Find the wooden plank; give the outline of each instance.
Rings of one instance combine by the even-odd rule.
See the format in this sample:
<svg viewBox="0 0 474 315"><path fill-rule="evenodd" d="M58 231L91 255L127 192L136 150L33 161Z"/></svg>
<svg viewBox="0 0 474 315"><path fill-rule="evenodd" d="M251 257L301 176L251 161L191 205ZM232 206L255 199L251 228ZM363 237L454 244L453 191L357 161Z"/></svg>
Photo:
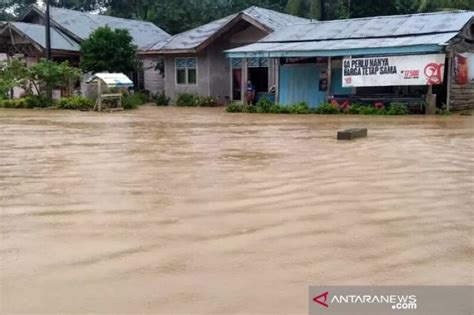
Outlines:
<svg viewBox="0 0 474 315"><path fill-rule="evenodd" d="M367 137L369 131L365 128L351 128L353 129L342 130L344 131L339 131L337 134L337 139L340 140L351 140L359 138Z"/></svg>
<svg viewBox="0 0 474 315"><path fill-rule="evenodd" d="M446 109L449 113L450 109L451 95L451 89L452 81L451 79L453 71L452 70L452 55L453 54L449 53L448 62L448 79L447 86L446 105Z"/></svg>

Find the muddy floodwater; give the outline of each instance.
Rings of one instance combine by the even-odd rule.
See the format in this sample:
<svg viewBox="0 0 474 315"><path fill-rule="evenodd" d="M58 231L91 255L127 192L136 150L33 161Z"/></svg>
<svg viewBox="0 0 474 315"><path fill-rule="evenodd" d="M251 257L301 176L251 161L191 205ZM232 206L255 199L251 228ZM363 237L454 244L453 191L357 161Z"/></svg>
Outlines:
<svg viewBox="0 0 474 315"><path fill-rule="evenodd" d="M377 284L473 284L474 117L459 116L425 117L292 116L285 115L230 114L218 109L144 107L135 111L107 114L38 110L0 110L0 313L76 313L231 314L305 314L307 310L308 285ZM335 141L337 130L353 127L368 127L369 138L352 141Z"/></svg>

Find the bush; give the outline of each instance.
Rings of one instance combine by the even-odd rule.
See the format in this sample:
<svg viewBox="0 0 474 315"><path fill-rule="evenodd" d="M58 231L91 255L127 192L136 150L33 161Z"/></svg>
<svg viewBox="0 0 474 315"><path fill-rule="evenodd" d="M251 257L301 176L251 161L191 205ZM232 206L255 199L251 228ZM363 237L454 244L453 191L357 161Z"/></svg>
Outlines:
<svg viewBox="0 0 474 315"><path fill-rule="evenodd" d="M383 115L386 113L385 109L376 108L369 105L365 106L363 106L359 108L359 114L364 115Z"/></svg>
<svg viewBox="0 0 474 315"><path fill-rule="evenodd" d="M188 93L182 93L177 96L176 103L177 106L190 107L197 106L198 104L198 102L196 102L196 96L192 94Z"/></svg>
<svg viewBox="0 0 474 315"><path fill-rule="evenodd" d="M271 108L275 105L274 103L267 99L267 98L264 97L260 99L259 100L256 104L256 111L259 113L269 113Z"/></svg>
<svg viewBox="0 0 474 315"><path fill-rule="evenodd" d="M367 105L358 103L354 103L347 109L347 113L350 114L356 115L361 114L361 109L367 107Z"/></svg>
<svg viewBox="0 0 474 315"><path fill-rule="evenodd" d="M193 94L187 93L182 93L177 96L176 103L177 106L186 107L214 107L219 105L217 101L214 97L206 96L198 96Z"/></svg>
<svg viewBox="0 0 474 315"><path fill-rule="evenodd" d="M29 96L25 98L27 104L27 108L43 108L47 107L51 105L49 99L43 96L39 96L35 95L36 96Z"/></svg>
<svg viewBox="0 0 474 315"><path fill-rule="evenodd" d="M78 110L85 111L92 110L94 106L94 105L93 101L85 97L79 96L72 96L74 97L62 98L58 103L58 108L62 109L71 110Z"/></svg>
<svg viewBox="0 0 474 315"><path fill-rule="evenodd" d="M214 107L218 106L218 102L217 101L214 97L204 96L198 96L196 97L195 98L195 103L197 103L196 107L197 106L204 107Z"/></svg>
<svg viewBox="0 0 474 315"><path fill-rule="evenodd" d="M311 110L306 102L302 102L289 106L288 109L288 113L293 114L307 114L311 113Z"/></svg>
<svg viewBox="0 0 474 315"><path fill-rule="evenodd" d="M227 106L226 111L230 113L239 113L243 112L243 110L244 104L240 102L232 102Z"/></svg>
<svg viewBox="0 0 474 315"><path fill-rule="evenodd" d="M29 96L24 98L16 99L10 99L0 100L0 108L30 108L43 107L47 107L48 101L41 97L37 96Z"/></svg>
<svg viewBox="0 0 474 315"><path fill-rule="evenodd" d="M339 108L332 104L321 104L315 111L316 114L339 114L340 112Z"/></svg>
<svg viewBox="0 0 474 315"><path fill-rule="evenodd" d="M123 101L123 105L124 109L134 109L141 105L145 104L147 101L147 96L143 93L137 93L139 92L132 94L124 96Z"/></svg>
<svg viewBox="0 0 474 315"><path fill-rule="evenodd" d="M170 101L170 98L166 96L164 91L160 93L158 93L152 96L153 101L155 102L157 106L168 106Z"/></svg>
<svg viewBox="0 0 474 315"><path fill-rule="evenodd" d="M408 111L406 105L401 103L391 103L389 108L386 112L387 115L404 115L408 114Z"/></svg>

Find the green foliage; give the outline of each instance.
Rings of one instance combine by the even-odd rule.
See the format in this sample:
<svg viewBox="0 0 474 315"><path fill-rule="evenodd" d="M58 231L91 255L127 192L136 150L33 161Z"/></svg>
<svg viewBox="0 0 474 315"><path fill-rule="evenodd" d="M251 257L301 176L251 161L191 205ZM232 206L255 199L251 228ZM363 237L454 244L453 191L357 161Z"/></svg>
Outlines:
<svg viewBox="0 0 474 315"><path fill-rule="evenodd" d="M166 96L164 91L160 93L158 93L152 96L153 101L155 102L157 106L168 106L170 101L170 98Z"/></svg>
<svg viewBox="0 0 474 315"><path fill-rule="evenodd" d="M24 62L16 59L7 62L3 62L0 66L0 98L6 98L10 90L15 87L24 87L28 77L28 70Z"/></svg>
<svg viewBox="0 0 474 315"><path fill-rule="evenodd" d="M200 96L196 98L195 101L198 104L195 106L204 107L214 107L218 106L218 102L217 101L214 97L204 96Z"/></svg>
<svg viewBox="0 0 474 315"><path fill-rule="evenodd" d="M288 107L288 113L293 114L310 114L311 112L311 110L306 102L299 102L301 103L294 104Z"/></svg>
<svg viewBox="0 0 474 315"><path fill-rule="evenodd" d="M0 108L39 108L46 107L48 104L48 99L47 101L44 97L36 96L30 96L18 99L14 99L0 100Z"/></svg>
<svg viewBox="0 0 474 315"><path fill-rule="evenodd" d="M320 106L316 108L315 113L318 114L337 114L341 113L341 112L337 106L330 104L321 104Z"/></svg>
<svg viewBox="0 0 474 315"><path fill-rule="evenodd" d="M469 10L473 10L474 6L474 0L418 0L414 2L417 4L417 10L420 12L427 12L447 10L458 9Z"/></svg>
<svg viewBox="0 0 474 315"><path fill-rule="evenodd" d="M77 68L70 67L67 61L60 63L48 60L41 60L41 61L28 67L27 79L32 84L39 95L45 95L48 86L52 88L59 88L61 89L71 87L73 83L80 79L80 72Z"/></svg>
<svg viewBox="0 0 474 315"><path fill-rule="evenodd" d="M306 10L305 6L306 2L303 0L288 0L288 2L286 8L286 12L289 14L297 16L302 16L304 15Z"/></svg>
<svg viewBox="0 0 474 315"><path fill-rule="evenodd" d="M310 7L309 14L309 18L318 20L322 20L322 7L324 0L310 0Z"/></svg>
<svg viewBox="0 0 474 315"><path fill-rule="evenodd" d="M58 63L46 60L41 60L40 62L27 67L25 63L19 60L14 59L5 63L0 66L0 98L4 98L8 93L9 90L15 87L19 87L24 89L26 95L34 95L33 90L37 95L44 96L48 87L65 90L66 89L72 90L72 86L80 79L80 70L69 66L68 62Z"/></svg>
<svg viewBox="0 0 474 315"><path fill-rule="evenodd" d="M356 115L361 114L361 109L367 107L368 105L358 103L354 103L348 108L347 113L350 114Z"/></svg>
<svg viewBox="0 0 474 315"><path fill-rule="evenodd" d="M387 115L404 115L408 114L408 111L406 105L402 103L391 103L389 108L386 112Z"/></svg>
<svg viewBox="0 0 474 315"><path fill-rule="evenodd" d="M85 72L111 72L128 73L132 72L137 68L137 64L135 54L137 47L132 43L133 39L128 30L122 29L112 29L107 26L96 29L89 37L81 43L81 59L80 68Z"/></svg>
<svg viewBox="0 0 474 315"><path fill-rule="evenodd" d="M134 109L139 108L137 107L146 103L148 98L146 94L137 92L133 94L127 95L123 97L123 105L124 109L128 110L130 109Z"/></svg>
<svg viewBox="0 0 474 315"><path fill-rule="evenodd" d="M244 104L240 102L232 102L227 106L226 111L230 113L240 113L245 112L244 110L245 104Z"/></svg>
<svg viewBox="0 0 474 315"><path fill-rule="evenodd" d="M387 110L383 108L377 108L371 105L361 104L356 103L347 107L344 111L338 106L331 104L322 104L318 107L314 109L310 108L307 103L303 102L287 106L275 104L270 101L262 98L255 106L251 105L247 105L239 102L233 102L227 107L226 111L232 113L264 113L287 114L333 114L378 115L403 115L408 114L408 112L405 104L397 103L392 103L389 109Z"/></svg>
<svg viewBox="0 0 474 315"><path fill-rule="evenodd" d="M72 96L74 97L63 98L57 103L59 109L75 110L88 111L93 109L94 105L93 101L88 98L80 96Z"/></svg>
<svg viewBox="0 0 474 315"><path fill-rule="evenodd" d="M197 106L197 102L196 101L197 96L193 94L187 93L182 93L178 95L176 101L176 105L179 106L190 107Z"/></svg>
<svg viewBox="0 0 474 315"><path fill-rule="evenodd" d="M257 112L264 113L269 113L271 108L275 105L274 103L267 99L267 98L264 97L260 99L259 100L256 104L257 110Z"/></svg>
<svg viewBox="0 0 474 315"><path fill-rule="evenodd" d="M374 106L366 105L368 106L363 106L359 108L359 114L364 115L383 115L386 113L385 109L381 109L373 107Z"/></svg>
<svg viewBox="0 0 474 315"><path fill-rule="evenodd" d="M204 96L198 96L193 94L187 93L182 93L177 96L176 103L177 106L186 107L213 107L218 106L218 103L216 99L212 97Z"/></svg>

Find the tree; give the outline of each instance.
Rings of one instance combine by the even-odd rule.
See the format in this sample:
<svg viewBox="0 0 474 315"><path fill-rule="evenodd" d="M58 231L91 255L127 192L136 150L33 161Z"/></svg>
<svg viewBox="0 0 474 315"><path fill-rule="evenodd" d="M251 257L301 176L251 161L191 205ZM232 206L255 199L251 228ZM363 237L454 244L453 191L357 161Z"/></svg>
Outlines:
<svg viewBox="0 0 474 315"><path fill-rule="evenodd" d="M27 8L36 3L36 0L4 0L0 1L0 12L2 12L0 15L3 20L3 17L8 17L11 19L18 16L24 12Z"/></svg>
<svg viewBox="0 0 474 315"><path fill-rule="evenodd" d="M418 8L417 8L419 12L426 12L435 11L448 10L457 9L474 10L474 0L417 0Z"/></svg>
<svg viewBox="0 0 474 315"><path fill-rule="evenodd" d="M27 76L26 78L30 84L34 87L38 95L44 95L48 86L52 88L68 89L69 94L74 83L80 79L80 70L69 66L67 61L60 63L44 59L39 62L28 67L27 70Z"/></svg>
<svg viewBox="0 0 474 315"><path fill-rule="evenodd" d="M323 2L325 1L321 0L310 0L310 5L309 16L311 19L322 20L325 18L322 16Z"/></svg>
<svg viewBox="0 0 474 315"><path fill-rule="evenodd" d="M85 72L120 72L128 74L135 70L136 60L135 54L137 47L132 43L133 39L127 30L121 29L117 29L113 30L108 27L100 27L93 32L88 39L84 40L81 44L81 58L80 68Z"/></svg>
<svg viewBox="0 0 474 315"><path fill-rule="evenodd" d="M22 62L16 59L11 60L3 62L0 66L0 99L4 98L9 94L10 90L16 87L23 87L27 78L27 68L24 62Z"/></svg>
<svg viewBox="0 0 474 315"><path fill-rule="evenodd" d="M286 12L289 14L297 16L304 16L307 11L306 9L306 5L305 1L301 0L289 0L286 7Z"/></svg>

